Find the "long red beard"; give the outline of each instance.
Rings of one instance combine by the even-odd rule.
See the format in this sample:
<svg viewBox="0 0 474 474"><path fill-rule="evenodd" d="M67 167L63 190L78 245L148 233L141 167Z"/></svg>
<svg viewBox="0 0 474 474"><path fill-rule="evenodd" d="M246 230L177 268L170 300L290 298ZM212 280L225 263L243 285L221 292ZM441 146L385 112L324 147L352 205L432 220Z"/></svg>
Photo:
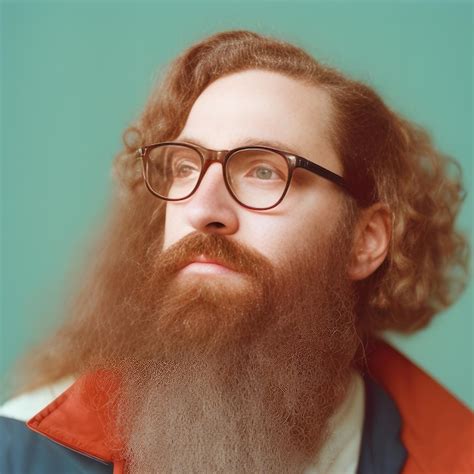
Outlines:
<svg viewBox="0 0 474 474"><path fill-rule="evenodd" d="M120 337L104 364L119 371L123 374L122 389L117 399L118 425L126 442L127 470L132 473L211 473L300 472L315 459L327 436L328 420L344 397L357 344L354 316L355 296L345 274L346 262L341 256L349 255L350 234L339 229L330 236L323 237L315 250L300 246L299 252L276 269L263 256L226 238L215 235L192 234L165 252L157 252L153 270L137 291L126 296L130 314L128 326L115 331ZM241 283L231 279L227 284L204 277L177 278L179 268L191 258L201 254L222 259L246 276Z"/></svg>

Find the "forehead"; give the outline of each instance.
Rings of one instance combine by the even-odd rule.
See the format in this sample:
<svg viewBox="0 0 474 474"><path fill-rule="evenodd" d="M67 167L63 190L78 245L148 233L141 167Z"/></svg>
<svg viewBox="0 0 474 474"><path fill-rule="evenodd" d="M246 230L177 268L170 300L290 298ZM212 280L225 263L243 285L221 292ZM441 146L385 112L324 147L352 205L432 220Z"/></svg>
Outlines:
<svg viewBox="0 0 474 474"><path fill-rule="evenodd" d="M341 167L330 142L329 133L332 111L331 100L328 93L321 88L288 77L279 73L259 70L249 70L224 76L209 85L195 101L179 138L195 142L212 149L228 149L257 142L265 142L298 154L337 172L341 172Z"/></svg>

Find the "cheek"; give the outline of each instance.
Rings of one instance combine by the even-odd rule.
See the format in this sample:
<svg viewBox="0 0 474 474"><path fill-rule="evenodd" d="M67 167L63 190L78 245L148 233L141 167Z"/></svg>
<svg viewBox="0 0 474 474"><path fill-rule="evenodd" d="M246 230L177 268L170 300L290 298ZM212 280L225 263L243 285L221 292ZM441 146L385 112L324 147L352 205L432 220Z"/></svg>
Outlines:
<svg viewBox="0 0 474 474"><path fill-rule="evenodd" d="M314 234L313 229L314 225L294 215L295 219L281 216L259 216L259 219L251 219L241 226L240 235L236 236L242 243L256 250L273 262L277 263L291 256L300 246L310 238L310 232Z"/></svg>
<svg viewBox="0 0 474 474"><path fill-rule="evenodd" d="M290 214L269 217L258 222L252 222L248 224L248 234L246 238L248 245L252 246L273 261L278 261L312 250L322 240L326 240L333 230L335 215L334 209L329 206L322 206L318 203L314 203L310 206L295 206Z"/></svg>
<svg viewBox="0 0 474 474"><path fill-rule="evenodd" d="M184 226L182 223L182 218L181 214L177 208L173 209L173 205L167 204L165 215L164 235L163 244L163 250L165 250L183 237Z"/></svg>

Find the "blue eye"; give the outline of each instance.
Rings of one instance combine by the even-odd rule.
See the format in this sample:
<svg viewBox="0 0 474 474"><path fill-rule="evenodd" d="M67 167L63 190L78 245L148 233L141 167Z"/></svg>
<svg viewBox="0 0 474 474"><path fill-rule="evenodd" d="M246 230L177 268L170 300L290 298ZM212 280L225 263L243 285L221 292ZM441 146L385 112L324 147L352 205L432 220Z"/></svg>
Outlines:
<svg viewBox="0 0 474 474"><path fill-rule="evenodd" d="M280 171L274 168L273 166L266 163L258 163L249 167L244 176L246 178L252 178L256 179L260 181L268 181L285 180L285 178Z"/></svg>
<svg viewBox="0 0 474 474"><path fill-rule="evenodd" d="M262 180L267 180L278 179L278 176L276 172L272 169L267 167L261 167L263 166L256 168L254 172L255 177Z"/></svg>

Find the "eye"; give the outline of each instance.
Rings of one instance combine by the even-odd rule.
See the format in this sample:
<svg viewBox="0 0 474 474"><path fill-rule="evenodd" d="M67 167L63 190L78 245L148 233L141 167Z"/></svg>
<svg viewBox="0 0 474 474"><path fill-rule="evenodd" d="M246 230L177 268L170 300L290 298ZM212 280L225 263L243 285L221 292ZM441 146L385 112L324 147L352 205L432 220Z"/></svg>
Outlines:
<svg viewBox="0 0 474 474"><path fill-rule="evenodd" d="M182 159L173 163L173 176L176 178L186 178L190 177L196 173L199 173L199 168L194 161L187 160Z"/></svg>
<svg viewBox="0 0 474 474"><path fill-rule="evenodd" d="M265 181L269 181L280 180L284 179L281 173L273 167L266 164L260 164L253 167L245 174L245 177L255 178L259 180Z"/></svg>

